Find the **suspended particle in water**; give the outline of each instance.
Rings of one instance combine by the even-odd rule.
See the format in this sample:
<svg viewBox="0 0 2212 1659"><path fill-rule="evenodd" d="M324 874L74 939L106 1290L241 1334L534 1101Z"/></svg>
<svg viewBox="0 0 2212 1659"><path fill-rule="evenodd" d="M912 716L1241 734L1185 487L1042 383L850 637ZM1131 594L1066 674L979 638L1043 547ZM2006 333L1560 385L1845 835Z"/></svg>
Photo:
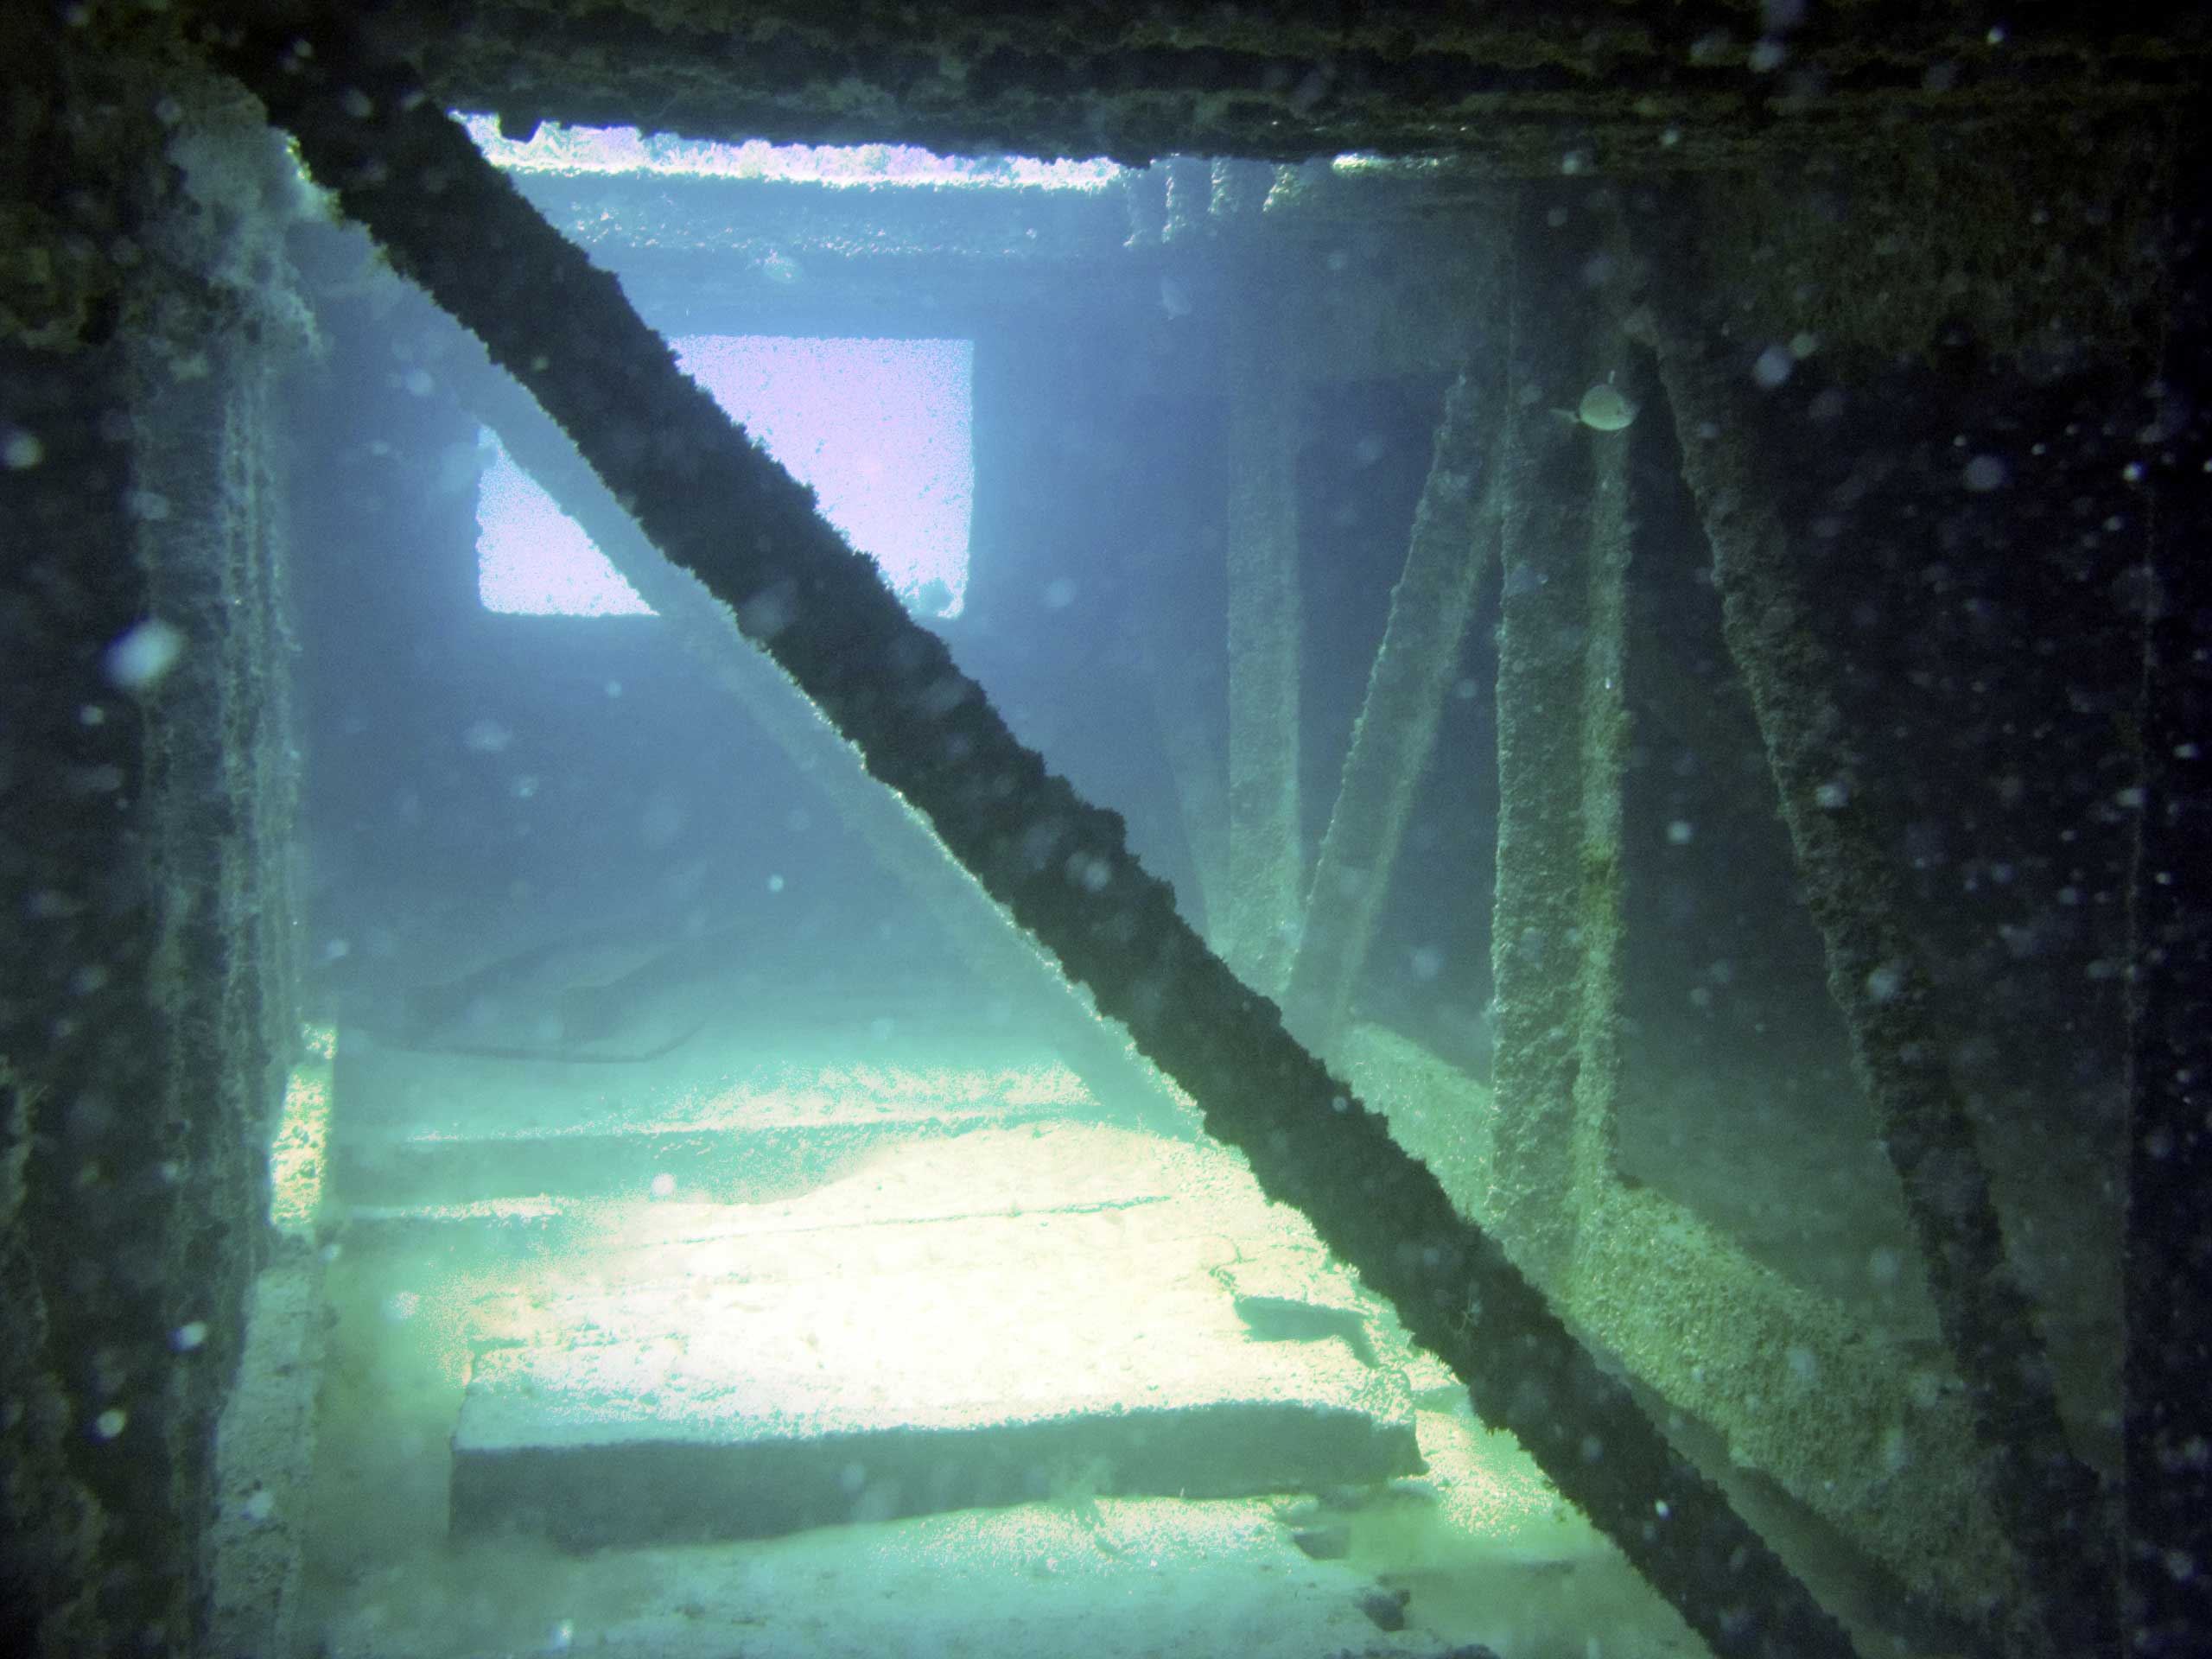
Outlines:
<svg viewBox="0 0 2212 1659"><path fill-rule="evenodd" d="M1962 469L1961 482L1964 488L1972 493L1988 493L2002 487L2008 480L2008 468L2001 458L1993 454L1983 454L1973 457Z"/></svg>
<svg viewBox="0 0 2212 1659"><path fill-rule="evenodd" d="M127 691L143 691L160 683L175 665L184 652L184 636L175 626L156 618L142 621L111 643L103 658L104 667L111 683Z"/></svg>

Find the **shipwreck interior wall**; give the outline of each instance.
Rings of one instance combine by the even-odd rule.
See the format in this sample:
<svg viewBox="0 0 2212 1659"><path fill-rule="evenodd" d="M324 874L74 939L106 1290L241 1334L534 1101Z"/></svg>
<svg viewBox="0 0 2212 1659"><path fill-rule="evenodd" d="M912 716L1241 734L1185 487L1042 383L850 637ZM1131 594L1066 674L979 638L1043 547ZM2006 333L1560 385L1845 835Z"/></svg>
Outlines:
<svg viewBox="0 0 2212 1659"><path fill-rule="evenodd" d="M190 1650L207 1624L212 1592L205 1528L219 1501L213 1426L238 1362L249 1281L267 1255L265 1145L294 1033L293 817L296 780L278 380L312 340L282 257L289 176L281 145L213 78L52 54L53 41L10 41L44 66L46 85L17 90L19 130L36 141L10 155L10 218L31 237L11 246L4 397L6 829L1 882L10 932L0 1016L5 1108L0 1256L6 1262L7 1554L0 1640L17 1652Z"/></svg>

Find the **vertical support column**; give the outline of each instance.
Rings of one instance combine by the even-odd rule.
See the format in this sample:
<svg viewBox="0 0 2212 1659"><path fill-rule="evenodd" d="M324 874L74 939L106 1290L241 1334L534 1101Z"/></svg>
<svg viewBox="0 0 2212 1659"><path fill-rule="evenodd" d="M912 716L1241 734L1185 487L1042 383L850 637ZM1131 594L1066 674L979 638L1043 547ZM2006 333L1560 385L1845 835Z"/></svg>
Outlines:
<svg viewBox="0 0 2212 1659"><path fill-rule="evenodd" d="M1228 353L1229 415L1228 589L1230 839L1227 887L1215 923L1217 949L1247 984L1272 997L1286 986L1300 916L1303 880L1299 771L1302 639L1296 493L1299 387L1283 341L1278 308L1264 293L1249 293L1231 311Z"/></svg>
<svg viewBox="0 0 2212 1659"><path fill-rule="evenodd" d="M147 574L149 613L175 632L177 663L143 695L149 710L147 878L156 894L161 938L147 964L146 1004L162 1016L162 1094L142 1107L159 1121L176 1196L158 1224L168 1238L156 1332L221 1328L223 1359L168 1427L191 1452L178 1459L181 1511L194 1517L194 1618L215 1618L267 1651L296 1615L301 1526L311 1439L276 1432L271 1417L219 1461L213 1448L248 1356L264 1362L272 1340L283 1352L256 1397L298 1425L312 1420L315 1349L292 1339L319 1333L319 1303L298 1280L315 1272L311 1242L287 1244L281 1268L270 1270L268 1146L288 1062L300 1042L295 1011L299 910L293 881L299 772L291 696L286 486L281 470L280 360L270 342L227 333L206 340L200 376L175 373L172 348L130 336L137 560ZM238 1506L257 1491L279 1500L267 1525L240 1522ZM291 1287L289 1311L275 1312L280 1285ZM148 1364L142 1391L154 1392L158 1361Z"/></svg>
<svg viewBox="0 0 2212 1659"><path fill-rule="evenodd" d="M1573 1203L1578 1213L1586 1213L1614 1170L1618 1148L1621 982L1623 777L1629 733L1626 698L1627 573L1633 547L1629 511L1630 438L1627 432L1585 429L1578 434L1590 454L1590 512L1586 542L1586 639L1581 696L1579 849L1580 950L1579 1052L1574 1085ZM1615 380L1626 372L1629 344L1617 331L1599 331L1589 383Z"/></svg>
<svg viewBox="0 0 2212 1659"><path fill-rule="evenodd" d="M1581 291L1572 272L1554 269L1561 238L1542 225L1541 201L1522 212L1510 296L1510 426L1499 486L1503 578L1497 691L1500 807L1492 955L1497 1010L1494 1079L1498 1105L1491 1213L1507 1249L1538 1283L1555 1282L1569 1261L1578 1224L1609 1166L1618 1065L1615 1032L1619 919L1619 777L1625 717L1622 683L1623 580L1627 559L1625 435L1591 430L1560 416L1609 365L1587 359L1578 342L1609 334L1574 307L1560 315L1559 296Z"/></svg>
<svg viewBox="0 0 2212 1659"><path fill-rule="evenodd" d="M177 63L117 60L92 83L119 110L151 111L156 90L178 106L170 128L119 114L100 143L152 146L73 154L55 130L57 176L95 180L174 134L170 168L121 168L112 198L87 194L83 207L129 224L143 257L118 270L114 329L68 353L0 344L0 398L10 439L0 506L10 543L0 610L0 762L10 776L8 844L0 893L16 931L0 978L0 1317L8 1332L0 1387L15 1402L0 1446L10 1475L0 1499L0 1646L21 1653L201 1650L213 1575L207 1535L219 1491L209 1444L240 1353L250 1288L265 1246L265 1141L293 1025L293 779L276 376L307 322L286 287L282 227L259 187L289 173L284 149L226 86L198 81Z"/></svg>

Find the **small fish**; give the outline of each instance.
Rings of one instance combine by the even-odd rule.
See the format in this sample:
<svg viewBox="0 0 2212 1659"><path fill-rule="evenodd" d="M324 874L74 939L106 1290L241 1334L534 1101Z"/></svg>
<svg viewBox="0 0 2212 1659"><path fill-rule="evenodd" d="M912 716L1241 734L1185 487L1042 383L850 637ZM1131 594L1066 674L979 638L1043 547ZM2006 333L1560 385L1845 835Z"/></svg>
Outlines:
<svg viewBox="0 0 2212 1659"><path fill-rule="evenodd" d="M1591 386L1583 395L1575 410L1555 410L1552 412L1561 420L1602 432L1615 432L1626 429L1635 419L1639 409L1615 385L1610 374L1605 381Z"/></svg>

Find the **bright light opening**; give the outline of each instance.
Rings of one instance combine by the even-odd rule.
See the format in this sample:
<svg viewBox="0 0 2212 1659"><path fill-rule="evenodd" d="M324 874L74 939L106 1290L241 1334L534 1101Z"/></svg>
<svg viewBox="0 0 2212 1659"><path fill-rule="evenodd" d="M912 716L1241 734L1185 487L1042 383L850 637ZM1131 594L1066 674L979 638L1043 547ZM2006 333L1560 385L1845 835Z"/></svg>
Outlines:
<svg viewBox="0 0 2212 1659"><path fill-rule="evenodd" d="M1103 190L1126 170L1109 160L1047 161L1016 156L944 156L916 146L878 144L848 146L774 145L760 140L729 143L640 132L636 127L601 128L543 123L526 142L502 137L493 116L458 114L474 143L493 164L522 172L680 175L846 187L919 186L960 188L1030 188L1077 191Z"/></svg>
<svg viewBox="0 0 2212 1659"><path fill-rule="evenodd" d="M853 545L873 558L893 589L925 618L957 616L964 602L973 487L972 343L967 340L822 339L707 335L673 340L679 363L785 467L817 491L821 511ZM584 615L652 614L650 608L584 533L485 431L481 439L493 452L479 493L479 590L486 609L513 613Z"/></svg>

